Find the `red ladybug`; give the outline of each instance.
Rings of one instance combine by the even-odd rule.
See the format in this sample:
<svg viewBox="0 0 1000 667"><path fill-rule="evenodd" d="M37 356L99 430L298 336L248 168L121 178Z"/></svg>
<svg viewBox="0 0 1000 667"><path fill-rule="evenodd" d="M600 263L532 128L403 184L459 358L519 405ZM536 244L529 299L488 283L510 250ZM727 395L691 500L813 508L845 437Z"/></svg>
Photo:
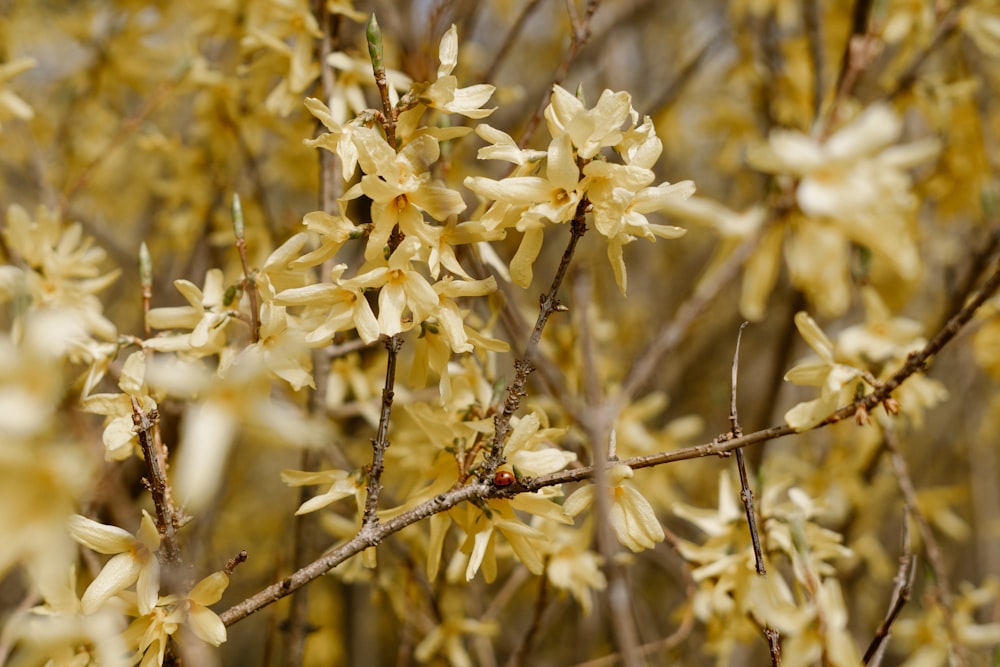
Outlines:
<svg viewBox="0 0 1000 667"><path fill-rule="evenodd" d="M515 481L515 477L511 471L499 471L495 474L493 482L496 487L504 487L512 485Z"/></svg>

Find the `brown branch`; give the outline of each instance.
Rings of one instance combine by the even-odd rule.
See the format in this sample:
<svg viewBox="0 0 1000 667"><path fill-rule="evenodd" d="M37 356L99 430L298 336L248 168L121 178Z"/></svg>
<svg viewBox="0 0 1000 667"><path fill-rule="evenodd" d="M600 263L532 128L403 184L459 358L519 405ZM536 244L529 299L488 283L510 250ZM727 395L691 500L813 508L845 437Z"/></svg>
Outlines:
<svg viewBox="0 0 1000 667"><path fill-rule="evenodd" d="M495 55L492 61L480 79L485 82L493 82L499 69L509 53L515 41L527 23L531 15L541 3L541 0L529 0L522 10L506 35L500 48Z"/></svg>
<svg viewBox="0 0 1000 667"><path fill-rule="evenodd" d="M151 493L157 519L157 529L162 541L161 545L164 563L175 564L181 562L181 555L176 533L178 522L178 514L173 505L169 484L166 477L166 457L162 447L156 447L154 432L158 414L155 408L148 413L143 410L137 398L130 395L133 413L132 417L143 454L146 471L146 484Z"/></svg>
<svg viewBox="0 0 1000 667"><path fill-rule="evenodd" d="M381 476L383 472L385 452L390 445L387 436L394 394L396 366L399 349L402 345L402 339L398 334L388 338L385 343L387 350L387 365L383 390L379 423L376 436L372 441L373 453L372 461L368 476L363 521L364 526L378 523L377 509L379 495L382 489Z"/></svg>
<svg viewBox="0 0 1000 667"><path fill-rule="evenodd" d="M239 255L244 276L243 282L244 290L249 299L251 339L254 344L260 341L260 316L256 283L249 266L245 236L245 231L242 205L239 195L234 193L232 203L232 212L234 231L236 239L236 247Z"/></svg>
<svg viewBox="0 0 1000 667"><path fill-rule="evenodd" d="M549 604L549 594L550 590L548 576L544 574L539 578L539 589L533 610L532 618L528 628L520 644L506 663L506 667L520 667L531 664L530 655L535 641L541 629L543 618Z"/></svg>
<svg viewBox="0 0 1000 667"><path fill-rule="evenodd" d="M895 586L891 596L889 608L885 617L876 632L863 657L863 664L877 666L881 661L881 656L884 651L891 627L903 607L909 601L916 572L917 560L911 549L908 526L909 514L909 508L905 507L902 531L902 552L899 558L899 566L894 578Z"/></svg>
<svg viewBox="0 0 1000 667"><path fill-rule="evenodd" d="M571 18L572 30L570 45L560 65L539 106L528 123L518 143L520 148L525 148L530 142L539 125L545 109L549 102L549 93L555 85L561 84L567 75L571 65L582 48L591 37L590 22L592 17L601 1L599 0L589 0L582 20L576 18L571 1L567 3Z"/></svg>
<svg viewBox="0 0 1000 667"><path fill-rule="evenodd" d="M708 306L721 292L727 286L732 284L742 267L756 248L759 237L759 233L743 240L714 272L699 283L694 292L677 310L672 320L660 330L658 335L637 358L623 381L617 397L619 405L626 405L638 391L643 386L657 373L660 362L671 353L675 351L697 319L705 312Z"/></svg>
<svg viewBox="0 0 1000 667"><path fill-rule="evenodd" d="M515 362L515 377L506 389L503 409L494 416L494 437L488 457L485 474L490 477L502 460L503 450L510 428L510 421L515 411L519 408L521 399L526 393L525 389L528 377L533 370L533 359L543 331L550 316L554 312L567 310L557 297L578 243L587 230L585 216L591 204L585 196L579 203L570 226L570 237L559 264L549 290L540 297L540 310L531 334L526 344L523 356Z"/></svg>
<svg viewBox="0 0 1000 667"><path fill-rule="evenodd" d="M750 486L743 449L737 449L735 453L741 488L740 497L743 504L751 539L755 562L756 574L761 577L766 577L766 570L756 517L753 492ZM744 320L739 330L732 364L731 381L730 430L727 437L738 438L743 434L738 418L737 399L739 352L743 329L749 324ZM773 667L780 665L780 632L768 624L764 629L764 634L769 646Z"/></svg>

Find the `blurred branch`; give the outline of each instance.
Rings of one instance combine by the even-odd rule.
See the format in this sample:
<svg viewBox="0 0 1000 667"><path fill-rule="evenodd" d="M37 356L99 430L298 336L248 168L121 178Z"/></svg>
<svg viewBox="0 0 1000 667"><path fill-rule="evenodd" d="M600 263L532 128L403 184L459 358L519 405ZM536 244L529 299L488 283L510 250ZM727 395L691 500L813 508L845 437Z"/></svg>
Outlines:
<svg viewBox="0 0 1000 667"><path fill-rule="evenodd" d="M668 324L660 329L658 334L638 356L623 381L616 399L618 406L624 406L655 375L662 360L676 350L697 320L718 295L735 281L742 267L756 248L760 236L760 232L745 238L713 273L700 282L691 296L681 304Z"/></svg>
<svg viewBox="0 0 1000 667"><path fill-rule="evenodd" d="M493 82L500 68L503 64L515 42L520 35L534 10L541 4L541 0L528 0L507 33L501 46L481 78L485 82Z"/></svg>
<svg viewBox="0 0 1000 667"><path fill-rule="evenodd" d="M908 504L905 509L902 525L902 552L899 558L899 567L894 578L895 586L890 601L889 608L885 617L876 632L863 657L863 664L878 666L881 662L891 627L904 605L909 601L916 572L917 562L911 548L908 525L910 511Z"/></svg>
<svg viewBox="0 0 1000 667"><path fill-rule="evenodd" d="M928 562L934 575L934 585L931 589L933 597L944 613L948 635L956 652L962 646L955 623L951 592L948 583L947 569L944 562L941 549L926 517L920 508L917 492L904 457L902 455L893 425L882 420L885 447L889 453L893 471L903 497L908 516L912 516L918 528Z"/></svg>
<svg viewBox="0 0 1000 667"><path fill-rule="evenodd" d="M555 85L561 84L567 75L570 67L583 47L591 36L590 23L592 17L600 3L600 0L588 0L583 18L577 17L573 4L573 0L566 0L567 10L570 14L572 31L570 44L564 57L533 116L529 121L518 143L520 148L525 148L530 142L541 120L545 108L549 103L549 93Z"/></svg>

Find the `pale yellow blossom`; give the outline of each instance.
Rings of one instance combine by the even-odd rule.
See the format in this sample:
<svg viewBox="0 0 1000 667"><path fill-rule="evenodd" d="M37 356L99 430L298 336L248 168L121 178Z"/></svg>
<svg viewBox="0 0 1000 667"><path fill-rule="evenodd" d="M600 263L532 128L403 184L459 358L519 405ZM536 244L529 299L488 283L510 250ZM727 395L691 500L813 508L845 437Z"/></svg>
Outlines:
<svg viewBox="0 0 1000 667"><path fill-rule="evenodd" d="M609 483L611 487L611 502L609 516L609 521L620 543L635 552L653 548L666 538L663 529L649 503L636 489L625 482L634 475L631 468L622 464L616 464L609 471ZM575 517L593 503L597 492L596 485L588 484L578 489L566 499L563 508L568 516Z"/></svg>
<svg viewBox="0 0 1000 667"><path fill-rule="evenodd" d="M69 520L69 532L79 543L99 553L113 555L81 597L81 609L87 614L95 612L111 598L132 585L136 586L137 604L141 614L149 613L157 602L159 587L159 561L156 553L160 545L160 536L150 515L144 510L139 530L135 536L118 527L105 525L79 515L72 515Z"/></svg>

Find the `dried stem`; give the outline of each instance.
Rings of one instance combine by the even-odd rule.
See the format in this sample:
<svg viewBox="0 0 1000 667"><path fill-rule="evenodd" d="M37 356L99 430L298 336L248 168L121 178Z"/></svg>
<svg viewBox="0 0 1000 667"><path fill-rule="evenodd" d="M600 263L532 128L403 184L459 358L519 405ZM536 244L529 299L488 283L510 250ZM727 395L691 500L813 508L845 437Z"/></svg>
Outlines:
<svg viewBox="0 0 1000 667"><path fill-rule="evenodd" d="M863 657L863 664L878 665L892 625L905 604L909 601L916 572L917 559L912 552L908 528L909 508L904 510L904 517L902 527L902 552L899 559L899 566L894 579L895 584L887 613L875 634Z"/></svg>
<svg viewBox="0 0 1000 667"><path fill-rule="evenodd" d="M659 331L657 336L636 359L624 380L616 400L620 406L626 405L637 392L655 374L662 359L672 353L684 339L691 327L723 289L731 284L745 263L757 246L759 234L750 236L742 241L713 273L700 282L691 296L679 307L671 321Z"/></svg>
<svg viewBox="0 0 1000 667"><path fill-rule="evenodd" d="M549 603L549 582L548 577L544 575L538 577L539 588L530 625L517 649L508 661L506 667L521 667L532 663L530 658L533 645L541 629L544 615Z"/></svg>
<svg viewBox="0 0 1000 667"><path fill-rule="evenodd" d="M377 508L379 495L382 489L381 478L384 467L384 456L389 444L387 436L394 393L396 365L399 350L402 344L401 336L396 335L386 339L387 357L387 365L383 390L380 416L376 437L372 440L373 454L372 461L368 476L363 522L365 526L378 523Z"/></svg>
<svg viewBox="0 0 1000 667"><path fill-rule="evenodd" d="M949 637L956 648L961 646L954 623L954 611L947 576L947 569L944 562L941 549L926 517L919 507L916 489L911 477L908 466L900 450L899 443L891 423L882 419L882 427L884 435L884 446L889 453L893 471L903 497L907 514L913 518L920 534L927 560L934 574L935 583L932 589L932 594L944 613Z"/></svg>
<svg viewBox="0 0 1000 667"><path fill-rule="evenodd" d="M756 575L766 577L766 570L756 517L753 492L750 486L743 449L737 449L735 453L741 487L740 497L743 504L751 539L755 562ZM738 417L737 398L739 352L743 331L748 324L745 320L740 326L731 371L731 388L730 425L729 438L740 438L743 434ZM780 641L780 634L778 630L768 625L763 630L770 649L772 665L776 667L780 664L780 650L776 650Z"/></svg>
<svg viewBox="0 0 1000 667"><path fill-rule="evenodd" d="M158 418L158 412L154 409L148 413L143 410L136 396L130 396L133 413L132 417L143 454L146 471L146 483L151 493L154 504L158 531L162 541L161 549L165 563L175 564L181 562L181 555L176 533L179 515L173 505L169 484L166 477L165 451L156 446L154 435L155 424Z"/></svg>
<svg viewBox="0 0 1000 667"><path fill-rule="evenodd" d="M576 18L571 1L567 3L571 18L572 28L571 41L568 49L548 89L550 92L553 86L561 84L567 75L570 67L579 52L589 39L591 35L590 22L601 0L588 0L583 19ZM548 95L544 95L539 106L528 123L518 143L520 148L525 148L530 142L539 125L545 109L549 101Z"/></svg>
<svg viewBox="0 0 1000 667"><path fill-rule="evenodd" d="M244 278L243 283L245 292L249 298L250 312L251 339L253 343L259 342L260 324L260 317L256 284L249 266L245 236L245 230L242 206L239 195L234 193L232 201L232 212L234 232L236 239L236 246L241 262Z"/></svg>
<svg viewBox="0 0 1000 667"><path fill-rule="evenodd" d="M510 428L510 420L520 404L520 400L526 393L525 389L528 377L533 370L532 362L543 331L549 318L553 312L567 310L557 297L578 243L586 231L585 215L590 206L589 199L583 198L577 206L574 218L570 225L571 234L550 288L540 299L540 310L531 334L527 342L523 356L515 362L515 378L506 389L503 409L494 416L494 436L487 462L486 474L490 475L501 462L503 455L503 450Z"/></svg>

